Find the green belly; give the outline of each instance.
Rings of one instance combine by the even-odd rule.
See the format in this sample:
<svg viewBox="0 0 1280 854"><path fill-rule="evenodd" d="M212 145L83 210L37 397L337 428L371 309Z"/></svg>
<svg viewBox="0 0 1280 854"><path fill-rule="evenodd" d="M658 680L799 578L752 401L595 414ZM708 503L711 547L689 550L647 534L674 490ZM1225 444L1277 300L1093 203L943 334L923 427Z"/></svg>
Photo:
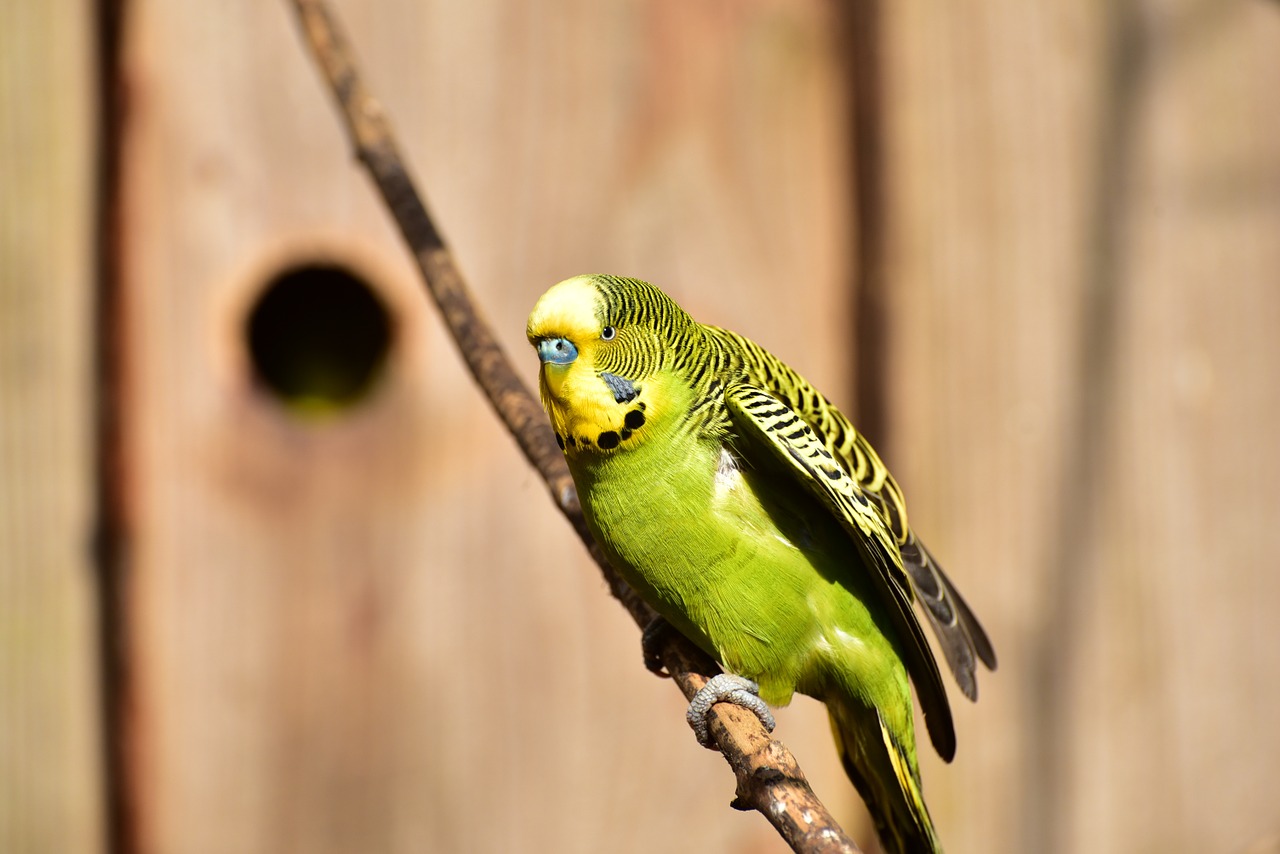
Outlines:
<svg viewBox="0 0 1280 854"><path fill-rule="evenodd" d="M656 453L650 444L597 461L594 466L572 466L589 526L614 566L654 609L731 671L760 682L762 698L774 705L785 705L795 690L822 696L832 653L838 653L840 669L874 669L891 649L864 604L858 573L848 571L856 557L842 530L804 495L760 473L723 467L718 444L691 441L682 453Z"/></svg>

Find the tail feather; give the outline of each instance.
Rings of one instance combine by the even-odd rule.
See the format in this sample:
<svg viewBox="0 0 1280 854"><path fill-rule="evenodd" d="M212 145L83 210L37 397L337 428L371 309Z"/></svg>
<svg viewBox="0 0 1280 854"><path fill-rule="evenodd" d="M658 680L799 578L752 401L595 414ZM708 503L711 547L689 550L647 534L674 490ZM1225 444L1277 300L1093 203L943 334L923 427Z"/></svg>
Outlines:
<svg viewBox="0 0 1280 854"><path fill-rule="evenodd" d="M831 725L844 769L867 806L883 848L889 854L942 854L931 819L923 799L919 774L915 759L891 733L877 710L854 703L829 704Z"/></svg>

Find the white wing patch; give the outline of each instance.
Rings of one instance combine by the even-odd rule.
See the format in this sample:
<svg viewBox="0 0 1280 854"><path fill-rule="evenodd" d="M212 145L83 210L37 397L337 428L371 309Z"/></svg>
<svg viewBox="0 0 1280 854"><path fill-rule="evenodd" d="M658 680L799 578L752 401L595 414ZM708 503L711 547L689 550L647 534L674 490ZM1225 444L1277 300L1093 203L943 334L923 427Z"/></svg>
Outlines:
<svg viewBox="0 0 1280 854"><path fill-rule="evenodd" d="M866 654L867 646L863 639L837 626L824 625L827 609L810 593L806 600L810 612L815 618L813 645L815 652L828 656L861 655Z"/></svg>
<svg viewBox="0 0 1280 854"><path fill-rule="evenodd" d="M742 479L737 460L726 448L722 448L716 471L714 483L714 497L717 502L723 501L731 491L741 483Z"/></svg>
<svg viewBox="0 0 1280 854"><path fill-rule="evenodd" d="M851 634L838 627L833 630L836 637L844 647L853 650L860 650L865 648L865 642L860 638Z"/></svg>

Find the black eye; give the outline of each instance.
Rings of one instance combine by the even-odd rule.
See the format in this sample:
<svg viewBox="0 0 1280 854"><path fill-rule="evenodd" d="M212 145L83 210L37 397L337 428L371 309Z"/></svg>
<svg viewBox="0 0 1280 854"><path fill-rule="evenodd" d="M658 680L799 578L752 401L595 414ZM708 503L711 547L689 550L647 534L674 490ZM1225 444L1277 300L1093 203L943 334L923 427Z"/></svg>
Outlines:
<svg viewBox="0 0 1280 854"><path fill-rule="evenodd" d="M601 340L608 341L615 339L617 333L615 328L611 326L605 326L601 333Z"/></svg>

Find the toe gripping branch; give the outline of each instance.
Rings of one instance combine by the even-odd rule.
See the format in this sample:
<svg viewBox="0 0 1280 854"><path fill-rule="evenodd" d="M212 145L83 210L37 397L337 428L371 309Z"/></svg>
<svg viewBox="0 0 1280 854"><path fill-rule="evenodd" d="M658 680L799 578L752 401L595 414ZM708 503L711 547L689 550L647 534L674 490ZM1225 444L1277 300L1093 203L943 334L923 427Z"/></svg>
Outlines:
<svg viewBox="0 0 1280 854"><path fill-rule="evenodd" d="M712 677L692 697L685 717L703 748L719 750L711 734L707 717L714 705L721 702L728 702L742 707L754 713L767 732L772 732L777 724L768 706L759 696L759 686L751 680L734 674L721 673ZM659 677L670 677L671 673L664 663L663 655L667 644L678 636L673 626L661 616L654 616L644 628L641 639L645 667Z"/></svg>
<svg viewBox="0 0 1280 854"><path fill-rule="evenodd" d="M754 713L766 731L771 733L777 724L767 705L759 696L759 686L752 680L734 674L722 673L710 679L697 693L690 702L686 715L686 719L703 747L714 750L719 749L710 734L707 716L716 703L727 702L740 706Z"/></svg>

